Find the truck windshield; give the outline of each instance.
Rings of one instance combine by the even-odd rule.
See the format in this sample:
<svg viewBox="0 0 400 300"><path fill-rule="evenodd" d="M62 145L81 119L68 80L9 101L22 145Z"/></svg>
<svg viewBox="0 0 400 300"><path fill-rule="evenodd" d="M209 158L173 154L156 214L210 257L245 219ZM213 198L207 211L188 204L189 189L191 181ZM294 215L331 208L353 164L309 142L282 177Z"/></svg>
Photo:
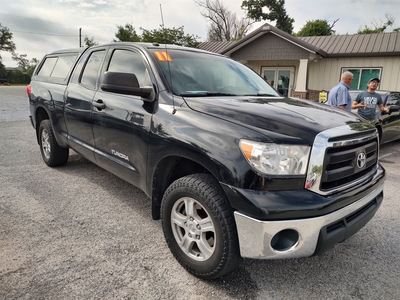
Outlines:
<svg viewBox="0 0 400 300"><path fill-rule="evenodd" d="M167 51L163 50L153 50L153 53L159 63L163 73L174 94L187 97L190 96L197 97L214 95L221 96L230 96L234 95L243 96L280 96L274 89L257 74L249 68L242 64L221 56L210 54L191 51L177 50L172 49Z"/></svg>

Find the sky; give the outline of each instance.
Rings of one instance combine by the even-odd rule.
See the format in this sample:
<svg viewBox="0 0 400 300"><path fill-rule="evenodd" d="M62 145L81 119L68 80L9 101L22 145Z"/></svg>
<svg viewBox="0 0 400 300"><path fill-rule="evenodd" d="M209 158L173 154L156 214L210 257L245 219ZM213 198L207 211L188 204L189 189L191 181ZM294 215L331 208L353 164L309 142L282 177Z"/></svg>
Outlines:
<svg viewBox="0 0 400 300"><path fill-rule="evenodd" d="M36 58L41 60L45 54L57 50L79 47L79 31L81 27L81 44L85 35L101 44L111 42L115 37L118 25L132 24L140 35L141 27L148 30L159 29L163 21L166 28L177 28L183 25L185 34L189 34L200 37L199 41L206 41L209 24L201 14L201 10L194 0L92 0L0 0L0 22L2 26L8 27L13 34L13 39L18 54L27 54L28 59ZM285 0L285 6L287 14L294 19L294 32L299 31L307 21L318 19L326 19L330 25L339 18L333 29L339 34L354 34L365 26L372 27L372 24L382 25L386 20L385 14L389 14L395 18L395 25L387 29L389 30L400 27L400 0ZM242 0L220 0L230 11L236 13L237 17L244 17L245 11L241 9ZM11 59L11 55L5 52L1 52L3 64L7 67L17 67L16 62ZM264 21L253 24L251 31L256 29L265 23L276 24L269 21Z"/></svg>

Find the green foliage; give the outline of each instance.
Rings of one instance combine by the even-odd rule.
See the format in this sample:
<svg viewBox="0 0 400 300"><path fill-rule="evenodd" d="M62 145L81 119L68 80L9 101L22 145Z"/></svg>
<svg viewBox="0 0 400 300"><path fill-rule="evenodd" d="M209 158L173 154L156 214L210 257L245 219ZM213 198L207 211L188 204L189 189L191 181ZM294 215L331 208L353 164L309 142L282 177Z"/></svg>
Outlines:
<svg viewBox="0 0 400 300"><path fill-rule="evenodd" d="M184 33L184 27L182 26L178 28L173 27L172 29L168 28L163 28L151 30L152 31L141 28L142 32L141 40L144 42L155 42L165 44L172 44L184 46L189 47L197 47L199 43L198 38L200 37L196 36L187 34Z"/></svg>
<svg viewBox="0 0 400 300"><path fill-rule="evenodd" d="M14 52L16 48L14 43L12 40L13 35L8 28L9 27L2 26L0 22L0 51L13 52Z"/></svg>
<svg viewBox="0 0 400 300"><path fill-rule="evenodd" d="M191 35L184 33L184 27L182 26L178 28L165 28L161 27L160 29L148 30L143 28L139 28L142 30L142 35L139 35L131 24L127 24L123 26L117 26L118 30L115 36L118 39L113 42L121 41L130 42L153 42L171 44L180 45L190 47L196 47L199 43L198 39L201 39L197 36Z"/></svg>
<svg viewBox="0 0 400 300"><path fill-rule="evenodd" d="M4 51L12 53L12 59L16 61L18 66L22 68L22 71L16 70L6 70L5 66L1 63L1 55L0 58L0 77L7 79L11 83L20 83L25 84L29 83L32 74L38 62L38 61L35 57L31 60L28 59L26 54L19 54L15 52L16 48L15 44L12 40L13 35L8 28L1 25L0 22L0 51Z"/></svg>
<svg viewBox="0 0 400 300"><path fill-rule="evenodd" d="M31 79L31 75L28 74L17 70L8 70L7 72L6 70L6 75L1 77L7 79L10 84L29 84L29 83Z"/></svg>
<svg viewBox="0 0 400 300"><path fill-rule="evenodd" d="M139 42L142 40L141 39L140 35L137 34L135 28L132 26L133 25L128 23L123 26L118 25L117 27L118 29L117 33L115 35L116 39L114 39L114 42Z"/></svg>
<svg viewBox="0 0 400 300"><path fill-rule="evenodd" d="M4 65L3 65L1 61L0 62L0 77L1 79L5 79L7 75L7 72Z"/></svg>
<svg viewBox="0 0 400 300"><path fill-rule="evenodd" d="M295 34L297 37L314 36L327 36L332 35L336 32L332 29L334 25L329 25L327 20L316 19L318 20L309 21L308 20L304 26L303 26L299 32Z"/></svg>
<svg viewBox="0 0 400 300"><path fill-rule="evenodd" d="M385 27L381 27L373 29L374 28L367 27L365 24L364 29L361 29L357 31L357 34L367 34L378 33L385 32L383 31L387 28Z"/></svg>
<svg viewBox="0 0 400 300"><path fill-rule="evenodd" d="M13 52L12 55L12 59L17 62L17 65L22 68L23 72L29 74L30 76L32 75L35 68L39 61L35 58L34 58L30 60L28 59L26 54L19 54L15 52Z"/></svg>
<svg viewBox="0 0 400 300"><path fill-rule="evenodd" d="M382 23L379 25L377 24L378 22L374 20L371 25L375 28L364 26L364 29L361 29L357 31L357 34L366 34L379 33L383 32L389 27L393 25L394 25L394 18L389 14L385 14L386 20L387 21L382 24ZM394 31L398 31L398 27L397 30L395 28Z"/></svg>
<svg viewBox="0 0 400 300"><path fill-rule="evenodd" d="M89 47L98 45L99 43L94 40L94 37L89 38L87 35L85 35L84 40L84 45L86 45L86 47Z"/></svg>
<svg viewBox="0 0 400 300"><path fill-rule="evenodd" d="M285 0L244 0L241 7L247 11L247 16L252 19L256 21L267 20L272 21L276 21L276 27L288 33L293 34L293 27L294 19L289 17L286 12L285 5ZM269 12L264 14L263 9L264 7L268 8Z"/></svg>

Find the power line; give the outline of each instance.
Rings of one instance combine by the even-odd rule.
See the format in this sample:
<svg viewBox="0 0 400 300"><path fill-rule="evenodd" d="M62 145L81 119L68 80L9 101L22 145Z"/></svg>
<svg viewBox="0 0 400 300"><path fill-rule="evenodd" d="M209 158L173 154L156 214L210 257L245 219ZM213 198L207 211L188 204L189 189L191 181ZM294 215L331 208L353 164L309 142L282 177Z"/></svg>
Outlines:
<svg viewBox="0 0 400 300"><path fill-rule="evenodd" d="M15 32L21 33L34 34L45 35L60 36L71 37L75 37L78 35L71 35L59 34L45 33L41 33L25 31L9 30L14 33Z"/></svg>

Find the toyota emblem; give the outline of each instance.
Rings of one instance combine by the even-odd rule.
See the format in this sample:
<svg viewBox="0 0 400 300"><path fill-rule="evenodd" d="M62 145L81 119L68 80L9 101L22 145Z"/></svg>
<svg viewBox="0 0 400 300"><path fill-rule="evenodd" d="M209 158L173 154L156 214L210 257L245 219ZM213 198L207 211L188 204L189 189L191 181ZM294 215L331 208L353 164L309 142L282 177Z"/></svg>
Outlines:
<svg viewBox="0 0 400 300"><path fill-rule="evenodd" d="M361 169L365 167L366 161L366 156L365 152L361 152L358 154L357 161L357 165L359 169Z"/></svg>

